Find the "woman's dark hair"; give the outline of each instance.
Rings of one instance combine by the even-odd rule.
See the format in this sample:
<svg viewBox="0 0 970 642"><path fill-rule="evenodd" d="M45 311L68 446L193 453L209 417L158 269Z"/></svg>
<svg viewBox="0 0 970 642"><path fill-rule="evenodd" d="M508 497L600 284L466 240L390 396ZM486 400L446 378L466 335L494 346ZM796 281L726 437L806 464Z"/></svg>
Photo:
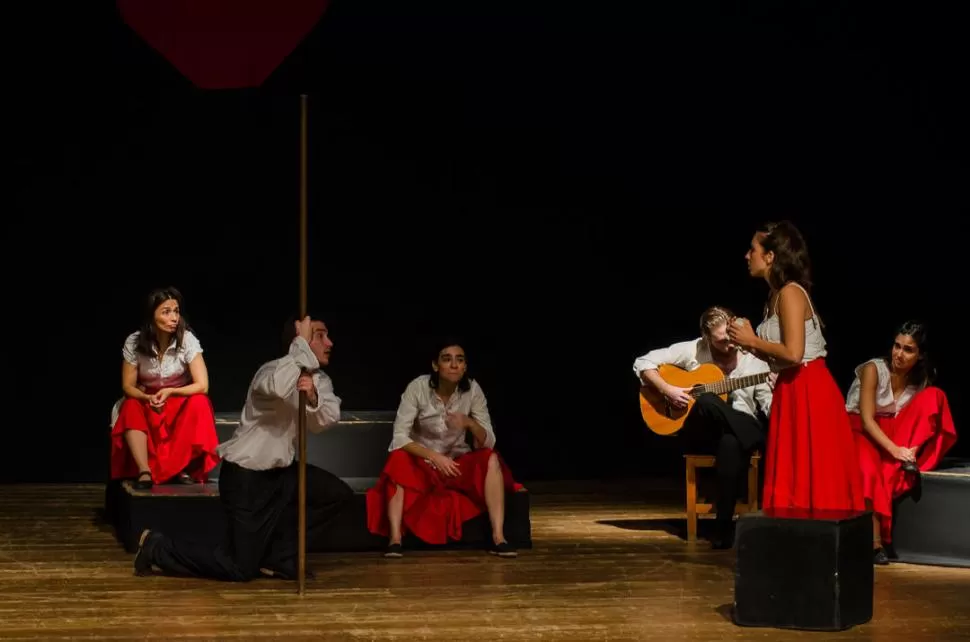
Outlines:
<svg viewBox="0 0 970 642"><path fill-rule="evenodd" d="M927 328L924 323L914 320L909 320L904 322L898 327L893 335L893 342L898 335L910 336L918 348L919 354L916 362L908 374L907 383L915 386L920 390L932 384L936 377L936 370L930 358ZM884 359L887 365L891 367L892 361L891 348L889 353Z"/></svg>
<svg viewBox="0 0 970 642"><path fill-rule="evenodd" d="M464 352L463 342L457 338L453 337L448 337L440 340L436 344L436 349L433 353L432 358L432 362L437 362L442 351L449 347L456 346L461 347ZM467 368L464 375L458 383L457 388L463 392L468 392L471 387L471 378ZM432 369L430 374L429 385L431 389L437 389L440 381L438 372ZM466 356L466 365L467 363L467 354Z"/></svg>
<svg viewBox="0 0 970 642"><path fill-rule="evenodd" d="M768 222L757 229L758 241L766 252L771 251L775 257L769 270L768 281L773 289L779 290L787 283L793 281L801 285L807 291L811 291L811 263L806 243L801 233L792 222L785 220L778 222Z"/></svg>
<svg viewBox="0 0 970 642"><path fill-rule="evenodd" d="M181 293L174 287L154 289L147 297L144 310L139 334L135 348L137 353L150 357L156 356L156 351L160 351L157 328L155 322L155 311L164 303L169 300L175 300L180 310L178 326L173 334L174 345L177 350L184 342L184 333L191 330L182 311L183 301Z"/></svg>

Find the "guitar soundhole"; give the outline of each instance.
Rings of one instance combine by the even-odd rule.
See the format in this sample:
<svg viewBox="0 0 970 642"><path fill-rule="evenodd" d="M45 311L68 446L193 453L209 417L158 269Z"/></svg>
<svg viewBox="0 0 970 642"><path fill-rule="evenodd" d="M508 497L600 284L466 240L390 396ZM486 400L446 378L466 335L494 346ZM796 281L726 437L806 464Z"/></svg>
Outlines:
<svg viewBox="0 0 970 642"><path fill-rule="evenodd" d="M669 419L673 419L679 417L687 409L680 409L673 407L669 401L665 396L664 401L664 416Z"/></svg>

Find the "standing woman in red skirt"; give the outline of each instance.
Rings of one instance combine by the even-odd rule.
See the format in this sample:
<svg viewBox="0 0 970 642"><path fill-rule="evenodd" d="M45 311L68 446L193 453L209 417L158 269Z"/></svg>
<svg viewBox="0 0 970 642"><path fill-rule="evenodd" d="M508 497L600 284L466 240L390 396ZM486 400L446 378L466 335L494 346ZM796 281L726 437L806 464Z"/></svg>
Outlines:
<svg viewBox="0 0 970 642"><path fill-rule="evenodd" d="M922 322L908 321L898 328L889 356L870 360L856 368L856 377L848 393L846 406L855 435L867 506L872 509L874 522L873 560L877 565L890 563L882 544L891 542L893 500L912 488L921 470L933 470L958 439L946 395L941 389L931 385L936 374L929 357L926 330Z"/></svg>
<svg viewBox="0 0 970 642"><path fill-rule="evenodd" d="M122 386L125 396L113 409L110 462L112 479L134 478L137 489L150 489L154 484L174 480L183 483L203 481L219 461L214 449L218 446L213 409L208 396L208 376L201 345L181 315L182 296L174 287L154 290L148 297L141 328L128 337L123 347Z"/></svg>
<svg viewBox="0 0 970 642"><path fill-rule="evenodd" d="M777 509L804 511L810 519L812 511L821 517L821 511L864 511L865 506L862 480L853 433L845 407L845 399L825 363L827 352L821 323L809 295L811 286L810 261L805 242L799 230L789 221L766 224L755 233L746 256L750 275L767 281L770 293L763 321L754 332L747 320L737 319L729 325L729 335L740 346L768 362L772 370L779 373L774 389L767 442L763 506L767 512Z"/></svg>
<svg viewBox="0 0 970 642"><path fill-rule="evenodd" d="M431 364L432 371L411 381L402 395L395 421L389 456L376 485L367 492L367 519L370 532L390 538L385 557L398 558L402 556L402 536L410 532L426 543L439 544L462 539L462 524L487 510L493 531L489 552L502 557L516 557L516 551L506 540L504 533L505 492L524 489L514 482L510 471L494 449L496 441L483 391L476 380L467 377L466 354L460 343L445 341L434 354ZM468 436L475 446L468 445Z"/></svg>

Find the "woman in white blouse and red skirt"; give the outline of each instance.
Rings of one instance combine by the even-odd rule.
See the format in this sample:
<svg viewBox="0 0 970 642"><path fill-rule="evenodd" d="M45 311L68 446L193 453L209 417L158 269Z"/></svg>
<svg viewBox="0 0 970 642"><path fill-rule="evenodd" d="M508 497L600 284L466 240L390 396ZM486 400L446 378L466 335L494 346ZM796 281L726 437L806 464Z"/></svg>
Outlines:
<svg viewBox="0 0 970 642"><path fill-rule="evenodd" d="M883 545L891 541L893 500L910 490L917 480L920 472L934 469L956 442L957 435L946 395L941 389L932 385L936 373L929 358L925 325L916 321L907 321L898 328L888 357L872 359L859 366L847 397L847 409L853 429L864 481L865 500L874 517L873 561L877 564L889 564Z"/></svg>
<svg viewBox="0 0 970 642"><path fill-rule="evenodd" d="M402 395L395 422L390 454L376 485L367 492L367 521L370 532L390 538L385 557L402 557L402 536L410 532L429 545L461 540L463 523L487 510L493 534L488 552L504 557L516 557L516 551L504 537L505 492L525 490L513 478L511 472L494 449L496 440L489 416L485 395L476 381L467 377L466 354L458 341L444 341L432 360L432 371L411 381ZM474 448L466 439L470 435Z"/></svg>
<svg viewBox="0 0 970 642"><path fill-rule="evenodd" d="M208 393L208 376L201 345L181 315L182 296L175 288L162 288L149 294L141 328L127 338L123 347L122 386L125 396L113 408L110 465L112 479L133 479L137 489L150 489L154 483L204 481L219 459L215 452L218 445L214 414Z"/></svg>

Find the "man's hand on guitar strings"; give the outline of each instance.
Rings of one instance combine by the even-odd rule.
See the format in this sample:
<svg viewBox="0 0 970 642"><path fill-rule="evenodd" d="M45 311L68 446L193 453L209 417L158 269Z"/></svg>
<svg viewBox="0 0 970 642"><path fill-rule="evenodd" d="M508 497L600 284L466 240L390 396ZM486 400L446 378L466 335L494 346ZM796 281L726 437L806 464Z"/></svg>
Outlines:
<svg viewBox="0 0 970 642"><path fill-rule="evenodd" d="M691 388L682 388L670 385L667 385L664 390L663 393L672 406L679 408L683 408L687 406L691 398Z"/></svg>

